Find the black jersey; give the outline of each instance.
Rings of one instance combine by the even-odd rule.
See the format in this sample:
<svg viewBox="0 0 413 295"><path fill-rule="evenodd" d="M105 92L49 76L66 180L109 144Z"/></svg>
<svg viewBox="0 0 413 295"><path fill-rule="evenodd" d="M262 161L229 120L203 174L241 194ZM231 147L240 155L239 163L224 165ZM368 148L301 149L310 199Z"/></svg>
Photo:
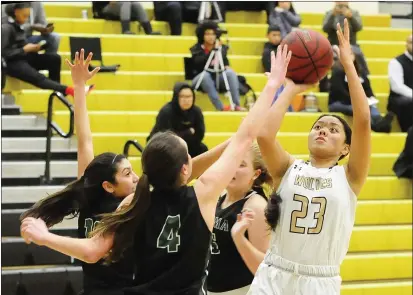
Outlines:
<svg viewBox="0 0 413 295"><path fill-rule="evenodd" d="M217 205L215 221L213 233L212 252L207 283L208 291L215 292L225 292L244 287L252 283L254 276L250 271L243 260L236 247L231 235L231 230L237 219L237 214L241 213L245 203L251 196L257 194L255 191L249 191L244 198L223 209L221 204L224 202L226 195L222 196L219 200ZM248 238L247 232L246 237Z"/></svg>
<svg viewBox="0 0 413 295"><path fill-rule="evenodd" d="M86 294L91 291L99 289L100 290L121 289L132 285L133 281L133 252L131 248L124 253L124 257L116 263L105 265L102 260L94 264L90 264L82 262L83 276L83 286ZM86 209L81 210L78 221L78 234L79 238L84 238L88 237L89 233L93 230L100 219L97 215L104 213L110 213L115 211L119 205L122 199L114 197L110 195L106 195L101 197Z"/></svg>
<svg viewBox="0 0 413 295"><path fill-rule="evenodd" d="M151 192L151 203L145 216L136 233L134 246L136 271L135 276L135 287L126 289L124 294L200 295L205 293L204 283L205 283L210 252L211 233L201 213L196 195L193 187L184 186L174 190L155 190Z"/></svg>

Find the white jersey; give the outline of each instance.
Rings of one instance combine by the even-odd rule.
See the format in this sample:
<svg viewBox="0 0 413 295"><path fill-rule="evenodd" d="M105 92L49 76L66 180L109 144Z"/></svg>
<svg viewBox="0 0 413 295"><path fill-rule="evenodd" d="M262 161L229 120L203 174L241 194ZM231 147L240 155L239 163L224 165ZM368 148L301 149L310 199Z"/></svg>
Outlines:
<svg viewBox="0 0 413 295"><path fill-rule="evenodd" d="M274 254L290 261L300 264L337 266L341 264L348 250L349 243L355 220L356 197L349 185L343 166L336 166L329 168L314 168L309 161L296 160L288 169L281 182L277 192L282 197L281 212L279 223L272 235L271 245L269 251L269 255Z"/></svg>

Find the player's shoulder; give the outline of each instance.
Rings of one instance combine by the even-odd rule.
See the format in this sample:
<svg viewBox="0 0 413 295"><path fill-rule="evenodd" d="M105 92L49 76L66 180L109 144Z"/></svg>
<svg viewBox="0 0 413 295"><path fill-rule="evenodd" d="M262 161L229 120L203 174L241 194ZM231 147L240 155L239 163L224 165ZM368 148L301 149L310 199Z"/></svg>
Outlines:
<svg viewBox="0 0 413 295"><path fill-rule="evenodd" d="M244 206L244 208L248 208L254 210L264 210L266 207L268 202L267 201L265 197L257 193L255 193L251 195L245 203Z"/></svg>
<svg viewBox="0 0 413 295"><path fill-rule="evenodd" d="M117 209L118 210L122 209L123 208L129 206L133 199L134 195L135 194L130 194L121 201Z"/></svg>

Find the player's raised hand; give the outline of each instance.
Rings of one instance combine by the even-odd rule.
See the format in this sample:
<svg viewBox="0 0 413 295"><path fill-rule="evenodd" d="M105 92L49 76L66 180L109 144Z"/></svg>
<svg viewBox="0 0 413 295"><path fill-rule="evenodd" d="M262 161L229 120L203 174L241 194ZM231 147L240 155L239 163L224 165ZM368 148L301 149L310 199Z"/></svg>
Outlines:
<svg viewBox="0 0 413 295"><path fill-rule="evenodd" d="M237 221L234 225L231 230L231 234L233 238L238 238L236 237L244 236L246 231L251 225L253 221L255 216L255 212L249 209L244 209L242 213L237 215Z"/></svg>
<svg viewBox="0 0 413 295"><path fill-rule="evenodd" d="M267 74L268 78L268 82L271 86L280 87L284 82L286 75L289 62L291 58L292 52L288 50L288 45L285 44L284 46L278 46L277 53L271 52L271 73Z"/></svg>
<svg viewBox="0 0 413 295"><path fill-rule="evenodd" d="M334 44L333 48L341 62L344 66L344 63L353 63L352 55L352 51L350 41L350 36L348 20L346 18L344 21L344 34L341 27L339 23L337 25L337 31L336 31L339 43L339 46L335 45Z"/></svg>
<svg viewBox="0 0 413 295"><path fill-rule="evenodd" d="M65 60L66 64L70 67L71 71L72 80L74 85L85 85L87 81L93 77L100 69L100 67L96 67L93 71L90 72L88 68L92 58L93 54L94 53L90 52L86 60L84 58L84 49L81 49L80 54L76 51L74 63L73 65L68 59Z"/></svg>
<svg viewBox="0 0 413 295"><path fill-rule="evenodd" d="M24 219L23 218L22 223L20 228L21 234L27 244L29 244L32 242L38 245L43 245L47 234L49 234L49 232L46 224L43 220L39 218L28 217Z"/></svg>
<svg viewBox="0 0 413 295"><path fill-rule="evenodd" d="M314 86L315 85L307 84L298 84L294 83L291 79L287 78L285 80L285 88L292 89L292 91L294 94L298 94L304 92L310 88Z"/></svg>

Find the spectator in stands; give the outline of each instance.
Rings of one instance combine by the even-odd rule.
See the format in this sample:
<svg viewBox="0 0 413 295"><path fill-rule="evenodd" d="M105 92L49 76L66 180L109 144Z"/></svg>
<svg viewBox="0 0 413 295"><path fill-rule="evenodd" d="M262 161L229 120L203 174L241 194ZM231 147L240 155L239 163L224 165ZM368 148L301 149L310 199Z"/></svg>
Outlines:
<svg viewBox="0 0 413 295"><path fill-rule="evenodd" d="M141 3L132 1L92 1L92 7L94 18L101 18L109 20L118 20L120 19L122 31L123 34L134 34L130 29L130 24L131 20L136 20L140 23L146 35L159 35L159 32L153 32L151 24L149 20L146 12Z"/></svg>
<svg viewBox="0 0 413 295"><path fill-rule="evenodd" d="M341 63L337 61L332 68L331 82L331 86L329 94L329 112L340 112L349 116L353 116L353 110L352 108L347 77L341 64ZM392 114L387 114L383 119L375 105L377 103L368 78L360 69L360 66L353 53L353 61L367 98L369 100L371 119L372 129L377 132L390 132L391 128Z"/></svg>
<svg viewBox="0 0 413 295"><path fill-rule="evenodd" d="M1 55L6 64L7 75L31 84L43 89L49 89L60 92L65 95L74 95L74 88L60 84L61 58L57 53L51 53L37 54L42 48L41 44L27 43L25 32L22 26L26 22L30 15L30 3L24 2L13 5L12 15L6 24L2 24L2 48ZM49 74L49 79L38 72L40 70L48 70ZM87 86L87 92L91 90L94 86Z"/></svg>
<svg viewBox="0 0 413 295"><path fill-rule="evenodd" d="M180 2L176 1L154 1L154 9L155 19L161 21L167 21L170 27L171 35L182 35L182 22L198 23L198 19L201 2L197 1L184 1Z"/></svg>
<svg viewBox="0 0 413 295"><path fill-rule="evenodd" d="M45 51L51 53L57 53L59 46L60 40L60 36L54 32L54 25L47 22L43 5L41 2L35 2L31 2L31 7L30 16L26 22L23 26L23 30L24 29L29 43L38 43L43 40L47 42L44 46ZM8 18L13 15L13 6L17 3L15 2L2 5L2 24L8 22ZM39 35L33 35L33 30L42 33Z"/></svg>
<svg viewBox="0 0 413 295"><path fill-rule="evenodd" d="M344 19L347 18L349 22L350 36L350 42L353 47L353 51L357 58L360 62L361 70L365 72L367 76L369 73L368 67L363 54L360 48L357 44L357 32L362 31L362 19L358 11L350 8L348 1L336 1L333 10L328 11L325 16L323 22L323 31L328 34L328 39L332 45L339 45L337 34L336 32L337 28L337 23L340 23L340 27L344 27Z"/></svg>
<svg viewBox="0 0 413 295"><path fill-rule="evenodd" d="M268 42L265 43L263 52L262 57L262 64L265 72L270 72L271 64L271 51L272 51L276 52L278 47L282 40L281 32L279 26L277 25L271 25L268 27L267 34Z"/></svg>
<svg viewBox="0 0 413 295"><path fill-rule="evenodd" d="M402 131L405 132L413 125L413 100L412 96L413 82L413 72L412 49L412 34L407 38L406 51L402 54L391 60L388 67L388 72L390 83L390 92L387 109L396 114Z"/></svg>
<svg viewBox="0 0 413 295"><path fill-rule="evenodd" d="M294 27L298 27L301 22L301 18L295 11L293 6L291 2L284 1L277 2L275 8L271 12L269 16L269 26L276 25L280 28L281 34L282 39L292 31Z"/></svg>
<svg viewBox="0 0 413 295"><path fill-rule="evenodd" d="M195 105L195 94L189 84L177 82L174 87L172 100L164 106L162 108L157 116L155 125L147 139L148 141L155 133L168 130L172 131L185 140L188 146L188 151L191 157L196 157L209 149L202 142L205 132L205 127L204 118L201 109Z"/></svg>
<svg viewBox="0 0 413 295"><path fill-rule="evenodd" d="M226 18L226 12L229 11L257 11L257 12L265 10L267 15L267 24L269 20L269 16L275 7L277 2L271 1L219 1L216 3L218 3L222 17L223 17L223 22L225 22Z"/></svg>
<svg viewBox="0 0 413 295"><path fill-rule="evenodd" d="M397 177L402 178L407 178L412 180L413 182L413 126L411 126L407 132L407 136L405 145L404 149L401 154L400 154L393 167L393 170L397 176Z"/></svg>
<svg viewBox="0 0 413 295"><path fill-rule="evenodd" d="M236 111L245 111L245 109L240 106L239 83L237 74L229 67L229 61L227 57L228 46L222 44L217 36L219 28L217 24L212 22L201 24L197 29L197 34L198 42L192 47L190 49L192 56L194 67L194 71L196 75L191 84L195 86L200 78L203 70L211 53L220 46L222 46L222 57L229 86L233 102L234 102ZM221 111L230 109L230 106L224 106L220 100L218 91L215 84L216 75L219 75L219 84L222 88L224 85L223 74L221 73L206 72L201 82L200 86L203 91L207 93L211 101L217 110ZM215 64L219 62L217 55L215 55L209 67L212 71L215 65Z"/></svg>

